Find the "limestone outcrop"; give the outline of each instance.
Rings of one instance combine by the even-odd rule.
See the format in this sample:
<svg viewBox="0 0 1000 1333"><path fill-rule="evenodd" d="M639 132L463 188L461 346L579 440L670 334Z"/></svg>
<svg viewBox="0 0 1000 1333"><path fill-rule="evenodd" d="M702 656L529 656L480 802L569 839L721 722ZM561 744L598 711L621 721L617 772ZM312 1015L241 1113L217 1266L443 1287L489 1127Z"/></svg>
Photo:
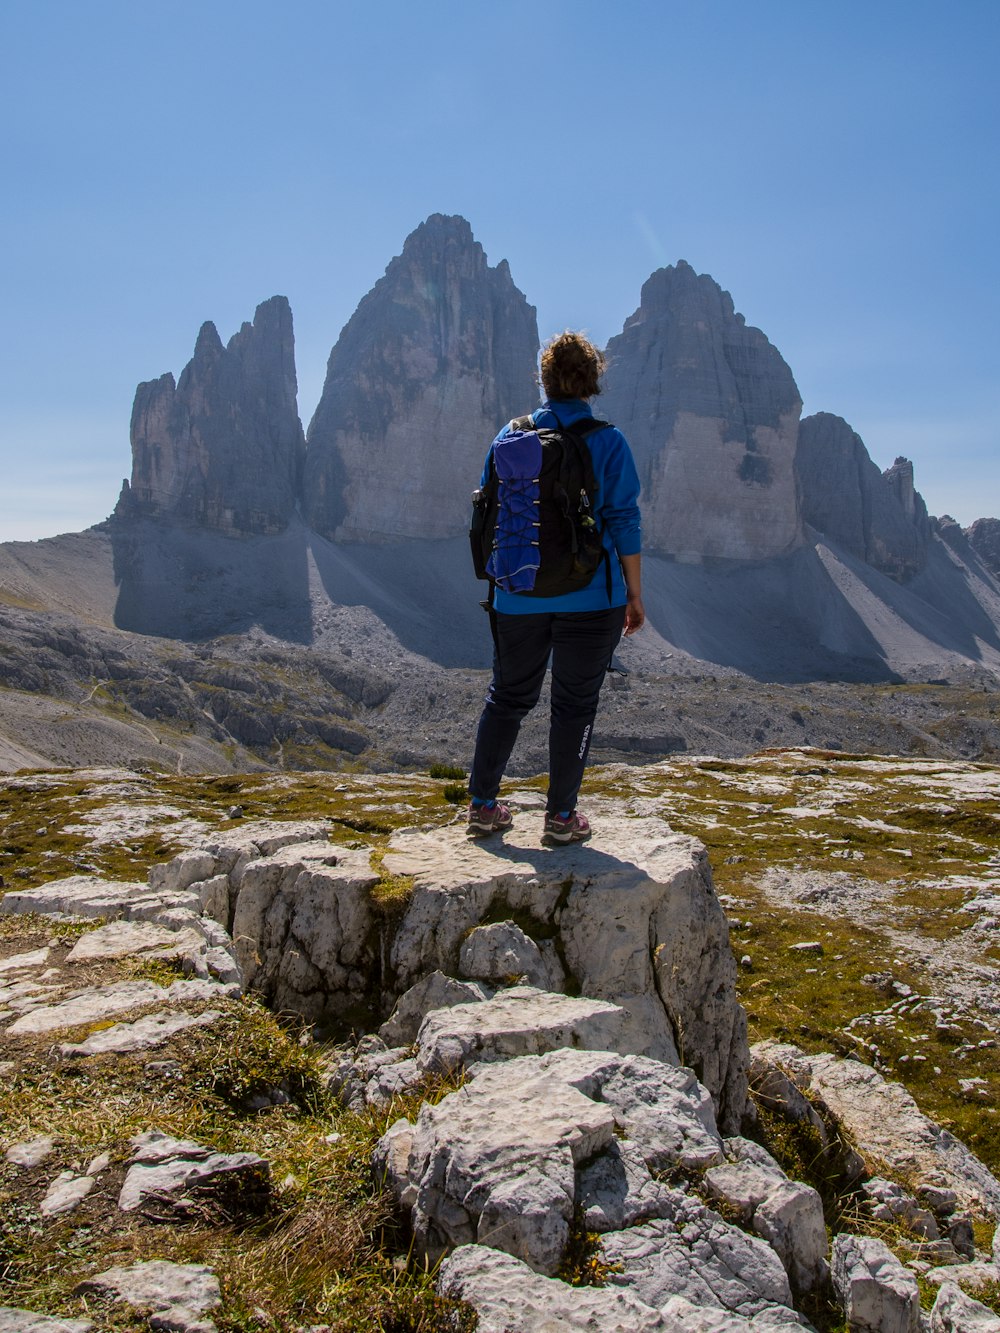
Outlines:
<svg viewBox="0 0 1000 1333"><path fill-rule="evenodd" d="M287 298L276 296L258 306L252 323L245 323L224 347L214 324L207 322L201 328L192 358L175 384L172 373L139 385L133 406L131 434L133 460L131 482L125 482L116 513L123 517L146 515L238 535L273 534L284 530L294 512L305 440L298 414L292 317Z"/></svg>
<svg viewBox="0 0 1000 1333"><path fill-rule="evenodd" d="M849 1328L863 1330L883 1330L887 1333L920 1333L921 1323L919 1291L915 1276L906 1269L883 1242L873 1237L863 1237L841 1232L834 1240L832 1254L832 1279L834 1288L847 1316Z"/></svg>
<svg viewBox="0 0 1000 1333"><path fill-rule="evenodd" d="M709 1099L689 1072L639 1057L561 1049L541 1057L527 1056L479 1068L464 1089L422 1109L415 1124L398 1120L382 1141L379 1153L402 1205L410 1211L415 1236L422 1251L434 1259L456 1245L478 1241L517 1255L541 1273L555 1274L569 1242L580 1166L611 1146L617 1132L635 1141L648 1168L663 1169L681 1163L695 1168L721 1160L722 1150Z"/></svg>
<svg viewBox="0 0 1000 1333"><path fill-rule="evenodd" d="M885 473L880 472L861 439L842 418L829 413L818 413L801 420L795 461L804 521L877 569L897 579L904 579L923 568L932 531L924 500L914 488L912 463L900 457Z"/></svg>
<svg viewBox="0 0 1000 1333"><path fill-rule="evenodd" d="M803 532L793 466L801 400L790 369L768 339L735 311L731 296L683 261L655 272L642 287L640 307L607 346L608 367L596 411L620 427L630 441L643 484L644 543L649 550L688 561L717 558L757 561L784 554L801 544Z"/></svg>
<svg viewBox="0 0 1000 1333"><path fill-rule="evenodd" d="M962 1142L924 1115L902 1084L887 1081L874 1068L857 1060L840 1059L830 1054L809 1055L790 1044L766 1041L752 1047L751 1087L763 1084L774 1069L788 1077L812 1102L829 1112L848 1132L871 1169L888 1162L917 1182L917 1192L948 1190L960 1206L1000 1220L1000 1182Z"/></svg>
<svg viewBox="0 0 1000 1333"><path fill-rule="evenodd" d="M349 321L331 353L322 397L309 427L304 486L304 509L315 531L345 541L382 541L411 537L438 539L465 533L470 496L479 479L487 447L501 425L513 416L530 410L539 402L534 376L538 345L535 311L514 284L506 260L491 268L466 219L435 214L419 226Z"/></svg>
<svg viewBox="0 0 1000 1333"><path fill-rule="evenodd" d="M404 1094L413 1108L382 1135L373 1165L411 1221L415 1261L442 1259L437 1288L472 1304L486 1333L538 1333L542 1328L754 1333L812 1327L797 1307L835 1292L852 1328L923 1333L915 1271L940 1288L929 1328L969 1332L998 1322L974 1294L997 1280L998 1232L990 1264L957 1206L997 1217L1000 1185L974 1156L866 1065L767 1042L757 1047L754 1080L760 1105L806 1123L813 1148L828 1126L848 1128L870 1164L857 1163L872 1218L918 1231L919 1261L905 1265L879 1241L840 1232L830 1255L820 1196L789 1176L761 1144L721 1129L744 1105L745 1038L726 970L727 932L698 843L676 836L656 817L606 819L590 846L547 849L516 830L503 841L468 843L460 827L397 833L384 860L387 870L412 879L408 901L387 905L368 847L332 844L325 821L257 821L229 827L150 870L148 885L83 875L5 894L2 914L49 913L53 925L0 959L0 1050L5 1074L71 1067L84 1090L129 1060L143 1097L181 1076L195 1052L169 1046L181 1016L207 1028L256 1007L228 1002L247 984L279 1005L355 1023L396 1007L381 1029L317 1058L310 1096L326 1084L348 1110L385 1109ZM70 1119L53 1126L22 1117L23 1141L0 1143L22 1207L36 1208L42 1227L114 1228L139 1217L161 1228L255 1216L308 1191L309 1182L274 1176L267 1156L200 1130L180 1129L175 1100L163 1126L115 1134L84 1152ZM210 1333L243 1295L206 1266L158 1259L108 1269L107 1258L72 1276L73 1290L128 1305L158 1326ZM267 1059L249 1084L226 1052L228 1091L247 1115L300 1112L293 1071L277 1086ZM166 987L113 970L154 957L199 974ZM5 1307L0 1328L88 1328L89 1323ZM876 1160L904 1174L919 1198L869 1170ZM606 1285L573 1287L566 1265L580 1262ZM61 1043L55 1067L52 1032L84 1039ZM225 955L237 981L215 980ZM277 1116L262 1142L287 1133ZM507 967L550 984L525 986ZM660 1005L638 1003L644 986ZM72 916L72 939L58 937Z"/></svg>
<svg viewBox="0 0 1000 1333"><path fill-rule="evenodd" d="M689 1066L712 1094L724 1132L737 1132L746 1096L746 1018L736 999L735 970L725 917L715 893L704 848L693 840L673 833L663 820L651 817L610 823L587 844L550 850L528 833L508 837L501 848L469 841L461 830L404 831L394 836L384 863L391 873L413 877L414 892L390 947L395 987L403 991L434 969L462 978L461 953L470 933L485 923L514 916L562 981L549 986L617 1004L624 1012L620 1049Z"/></svg>
<svg viewBox="0 0 1000 1333"><path fill-rule="evenodd" d="M394 834L383 863L390 874L411 877L414 885L405 908L391 924L380 914L372 892L378 881L367 849L336 848L322 838L320 824L249 825L150 870L151 888L133 886L137 901L168 894L187 907L199 903L205 924L230 932L242 982L276 1007L324 1025L373 1027L387 1018L386 1034L401 1041L428 1009L417 997L430 994L440 1006L451 989L467 1001L493 993L481 987L487 971L492 987L521 979L545 983L550 1013L559 991L607 1003L591 1007L585 1044L687 1065L711 1093L724 1132L737 1132L746 1100L746 1019L735 992L735 963L704 849L654 817L608 823L589 844L551 849L527 832L493 846L469 841L461 827ZM461 1035L463 1009L455 1010L441 1050L485 1049L484 1019L472 1018L469 1034ZM504 1057L559 1046L576 1017L538 1012L527 1025L534 1032L550 1027L557 1035L546 1045L502 1050ZM89 887L93 914L116 894ZM72 900L54 886L46 899L56 908ZM399 998L401 1014L389 1017ZM37 906L38 890L25 902Z"/></svg>

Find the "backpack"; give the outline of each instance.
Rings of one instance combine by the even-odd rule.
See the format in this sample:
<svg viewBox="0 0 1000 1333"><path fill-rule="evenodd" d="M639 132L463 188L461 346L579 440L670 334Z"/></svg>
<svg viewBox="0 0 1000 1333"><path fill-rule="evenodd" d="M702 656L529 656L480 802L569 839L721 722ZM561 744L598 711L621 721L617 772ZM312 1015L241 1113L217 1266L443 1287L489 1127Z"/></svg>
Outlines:
<svg viewBox="0 0 1000 1333"><path fill-rule="evenodd" d="M512 420L508 433L495 442L490 453L487 480L474 494L470 540L476 577L491 580L491 602L493 586L526 596L555 597L587 587L607 554L593 511L598 489L586 436L610 424L590 417L559 428L537 427L529 415Z"/></svg>

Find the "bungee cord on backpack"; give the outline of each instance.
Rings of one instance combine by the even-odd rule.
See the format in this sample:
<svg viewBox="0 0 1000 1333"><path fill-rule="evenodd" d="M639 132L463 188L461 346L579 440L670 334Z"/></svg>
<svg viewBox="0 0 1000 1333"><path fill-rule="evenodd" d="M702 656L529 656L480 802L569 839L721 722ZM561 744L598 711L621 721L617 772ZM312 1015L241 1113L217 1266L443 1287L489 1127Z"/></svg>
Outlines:
<svg viewBox="0 0 1000 1333"><path fill-rule="evenodd" d="M487 563L487 571L499 587L509 592L532 590L541 561L539 537L539 479L543 451L536 431L510 432L493 451L499 486L499 503L492 552Z"/></svg>

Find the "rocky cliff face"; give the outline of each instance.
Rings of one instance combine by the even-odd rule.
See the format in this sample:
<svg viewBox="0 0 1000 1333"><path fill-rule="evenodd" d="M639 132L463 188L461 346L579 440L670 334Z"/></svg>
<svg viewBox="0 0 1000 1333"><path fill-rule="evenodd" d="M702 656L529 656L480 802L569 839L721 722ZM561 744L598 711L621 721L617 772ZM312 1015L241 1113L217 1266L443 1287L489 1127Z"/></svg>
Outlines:
<svg viewBox="0 0 1000 1333"><path fill-rule="evenodd" d="M224 347L212 322L202 325L193 356L176 384L171 373L137 387L131 426L133 462L131 485L126 483L116 512L170 518L233 534L269 534L282 531L293 513L305 441L297 412L292 317L287 299L276 296L258 306L252 325L246 322Z"/></svg>
<svg viewBox="0 0 1000 1333"><path fill-rule="evenodd" d="M309 429L304 488L306 512L311 525L322 534L343 540L380 541L401 537L444 538L466 531L469 495L477 483L488 444L506 418L530 410L539 400L534 378L538 344L535 311L514 284L505 260L492 269L464 218L434 215L416 229L345 327L330 357L323 395Z"/></svg>
<svg viewBox="0 0 1000 1333"><path fill-rule="evenodd" d="M884 473L880 472L861 439L841 417L820 412L801 421L795 467L800 489L803 520L892 578L903 579L919 571L924 565L932 528L923 499L914 488L912 463L901 457Z"/></svg>
<svg viewBox="0 0 1000 1333"><path fill-rule="evenodd" d="M1000 519L992 518L980 518L973 523L966 533L969 543L984 565L995 575L1000 577Z"/></svg>
<svg viewBox="0 0 1000 1333"><path fill-rule="evenodd" d="M735 312L731 297L706 275L699 275L684 261L654 273L642 288L641 305L606 349L609 363L598 413L613 420L630 440L642 478L645 544L651 550L693 562L710 556L755 561L782 554L802 543L802 531L793 466L801 400L790 369L766 337Z"/></svg>

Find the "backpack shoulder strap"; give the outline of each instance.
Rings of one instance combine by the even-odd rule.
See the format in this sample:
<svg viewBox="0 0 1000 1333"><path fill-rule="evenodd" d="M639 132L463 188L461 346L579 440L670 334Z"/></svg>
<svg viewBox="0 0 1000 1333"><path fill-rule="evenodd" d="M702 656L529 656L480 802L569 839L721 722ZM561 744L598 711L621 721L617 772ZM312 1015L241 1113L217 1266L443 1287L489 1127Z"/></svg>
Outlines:
<svg viewBox="0 0 1000 1333"><path fill-rule="evenodd" d="M560 429L572 449L583 475L585 488L591 496L596 495L598 488L587 437L610 423L590 418L585 418Z"/></svg>
<svg viewBox="0 0 1000 1333"><path fill-rule="evenodd" d="M535 424L531 413L514 419L510 422L510 428L515 431L527 431L535 429Z"/></svg>
<svg viewBox="0 0 1000 1333"><path fill-rule="evenodd" d="M594 418L582 418L568 425L562 426L561 428L584 438L598 430L610 427L613 423Z"/></svg>

